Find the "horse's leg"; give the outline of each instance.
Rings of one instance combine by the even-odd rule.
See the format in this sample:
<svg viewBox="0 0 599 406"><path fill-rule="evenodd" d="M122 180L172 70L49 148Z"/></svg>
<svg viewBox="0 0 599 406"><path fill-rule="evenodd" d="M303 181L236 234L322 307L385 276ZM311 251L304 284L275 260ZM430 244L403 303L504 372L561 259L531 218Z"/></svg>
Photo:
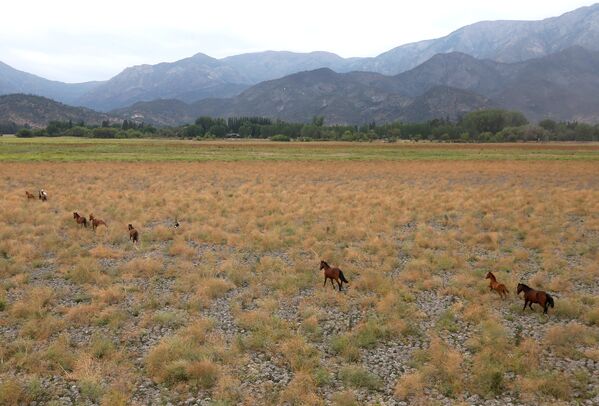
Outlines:
<svg viewBox="0 0 599 406"><path fill-rule="evenodd" d="M534 311L532 308L532 306L533 302L531 301L529 301L529 305L528 305L530 309Z"/></svg>
<svg viewBox="0 0 599 406"><path fill-rule="evenodd" d="M335 289L333 278L330 278L330 281L333 288Z"/></svg>
<svg viewBox="0 0 599 406"><path fill-rule="evenodd" d="M525 299L524 308L523 306L523 311L525 311L528 303L528 300Z"/></svg>
<svg viewBox="0 0 599 406"><path fill-rule="evenodd" d="M326 286L327 278L325 275L323 287L325 287Z"/></svg>
<svg viewBox="0 0 599 406"><path fill-rule="evenodd" d="M337 281L339 288L340 293L342 289L342 282L339 278Z"/></svg>

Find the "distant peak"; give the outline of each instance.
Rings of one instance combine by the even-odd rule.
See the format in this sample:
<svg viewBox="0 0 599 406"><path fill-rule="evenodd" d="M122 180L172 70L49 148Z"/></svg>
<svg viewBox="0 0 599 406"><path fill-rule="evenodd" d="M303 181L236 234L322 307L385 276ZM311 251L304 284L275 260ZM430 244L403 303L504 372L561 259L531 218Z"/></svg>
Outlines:
<svg viewBox="0 0 599 406"><path fill-rule="evenodd" d="M199 52L195 54L190 58L197 59L209 59L211 60L216 59L206 54Z"/></svg>

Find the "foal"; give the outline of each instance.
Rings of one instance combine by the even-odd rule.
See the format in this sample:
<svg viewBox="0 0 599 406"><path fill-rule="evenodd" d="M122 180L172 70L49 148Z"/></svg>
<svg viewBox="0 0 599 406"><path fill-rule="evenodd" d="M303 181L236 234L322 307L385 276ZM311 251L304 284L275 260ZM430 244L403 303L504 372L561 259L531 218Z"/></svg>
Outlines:
<svg viewBox="0 0 599 406"><path fill-rule="evenodd" d="M107 224L102 220L94 217L93 214L90 213L89 217L92 227L92 228L95 232L96 228L100 225L104 225L106 228L107 226Z"/></svg>
<svg viewBox="0 0 599 406"><path fill-rule="evenodd" d="M349 284L342 271L338 268L334 268L329 266L327 262L321 260L320 265L320 270L324 270L324 276L325 276L323 288L326 284L328 278L334 288L333 280L335 280L339 287L339 291L341 291L343 283Z"/></svg>
<svg viewBox="0 0 599 406"><path fill-rule="evenodd" d="M525 301L523 311L525 310L527 305L532 311L532 304L537 303L544 308L544 314L547 314L549 305L554 309L554 302L552 297L547 293L543 291L539 291L535 290L524 284L519 283L517 287L517 295L523 291Z"/></svg>
<svg viewBox="0 0 599 406"><path fill-rule="evenodd" d="M138 242L139 234L137 230L131 225L133 224L128 224L129 236L130 239L134 244Z"/></svg>
<svg viewBox="0 0 599 406"><path fill-rule="evenodd" d="M85 217L81 216L76 212L73 212L73 218L76 220L77 224L84 226L86 229L87 227L87 220Z"/></svg>
<svg viewBox="0 0 599 406"><path fill-rule="evenodd" d="M496 291L500 296L503 300L506 297L509 292L504 284L498 283L496 278L492 272L488 272L485 279L490 279L490 282L489 287L491 291Z"/></svg>
<svg viewBox="0 0 599 406"><path fill-rule="evenodd" d="M35 199L35 196L31 193L27 191L25 191L25 192L27 199Z"/></svg>

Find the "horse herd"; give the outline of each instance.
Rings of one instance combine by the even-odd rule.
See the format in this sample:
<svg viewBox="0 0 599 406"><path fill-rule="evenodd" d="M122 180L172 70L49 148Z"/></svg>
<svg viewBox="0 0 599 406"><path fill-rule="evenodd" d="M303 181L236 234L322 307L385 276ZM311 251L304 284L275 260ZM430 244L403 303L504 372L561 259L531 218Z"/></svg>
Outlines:
<svg viewBox="0 0 599 406"><path fill-rule="evenodd" d="M89 216L89 220L84 216L81 215L77 212L73 212L73 217L76 223L82 227L87 228L90 224L94 232L98 227L102 225L108 228L107 224L104 220L94 217L94 215L90 213ZM128 224L129 240L135 244L139 242L139 232L134 228L132 224ZM39 189L38 196L39 200L44 201L48 201L48 193L43 189ZM28 200L31 199L35 199L35 195L25 190L25 194ZM180 226L177 220L175 227Z"/></svg>
<svg viewBox="0 0 599 406"><path fill-rule="evenodd" d="M532 310L532 304L537 302L543 309L546 315L549 307L554 308L554 299L546 292L533 289L522 283L518 283L516 295L519 295L522 291L524 294L524 304L523 311L528 307ZM323 287L325 287L328 279L335 289L334 280L338 285L339 291L341 291L343 283L350 284L339 267L331 267L326 261L320 260L320 268L324 273L324 280ZM84 217L73 211L73 217L78 225L86 228L89 223L94 231L101 225L108 227L106 222L93 216L93 214L89 214L89 221ZM505 285L498 282L495 276L492 272L488 272L485 278L490 280L489 287L490 291L496 291L502 299L506 298L509 292ZM136 244L139 242L139 232L134 228L132 224L128 224L129 240ZM38 199L44 201L48 201L48 193L41 188L38 193ZM27 191L25 192L27 199L35 199L35 195ZM174 229L180 226L179 222L175 218ZM316 256L317 254L313 251Z"/></svg>
<svg viewBox="0 0 599 406"><path fill-rule="evenodd" d="M553 308L554 304L553 298L547 293L543 291L538 291L529 287L525 284L521 283L517 284L517 293L518 297L521 292L524 292L524 302L523 312L527 306L532 310L532 304L535 303L539 304L544 310L544 314L547 314L549 306ZM489 289L498 293L503 300L509 292L504 284L499 283L492 272L488 272L485 279L490 279Z"/></svg>

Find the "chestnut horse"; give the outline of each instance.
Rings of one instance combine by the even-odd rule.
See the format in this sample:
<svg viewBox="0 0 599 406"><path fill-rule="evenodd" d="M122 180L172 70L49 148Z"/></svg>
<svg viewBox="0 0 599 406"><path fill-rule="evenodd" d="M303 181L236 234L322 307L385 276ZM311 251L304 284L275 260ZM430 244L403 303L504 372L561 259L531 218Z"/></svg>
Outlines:
<svg viewBox="0 0 599 406"><path fill-rule="evenodd" d="M489 287L491 291L496 291L500 296L503 300L506 297L509 292L504 284L498 283L496 278L492 272L488 272L485 279L490 279L490 282Z"/></svg>
<svg viewBox="0 0 599 406"><path fill-rule="evenodd" d="M73 212L73 218L76 220L77 224L87 227L87 220L85 217L81 216L76 212Z"/></svg>
<svg viewBox="0 0 599 406"><path fill-rule="evenodd" d="M547 293L543 291L539 291L535 290L524 284L519 283L517 287L517 296L520 292L524 292L524 297L525 301L523 311L525 310L527 305L532 311L532 304L537 303L544 308L544 314L547 314L549 305L554 309L554 302L552 297Z"/></svg>
<svg viewBox="0 0 599 406"><path fill-rule="evenodd" d="M94 232L99 225L103 225L107 228L107 224L102 220L94 217L93 214L90 213L89 218L90 221L92 226L92 230L93 228Z"/></svg>
<svg viewBox="0 0 599 406"><path fill-rule="evenodd" d="M133 224L128 224L129 236L130 240L134 243L136 243L138 242L139 234L137 230L131 225Z"/></svg>
<svg viewBox="0 0 599 406"><path fill-rule="evenodd" d="M349 284L342 271L338 268L330 267L327 262L321 260L320 265L320 270L324 270L324 276L325 276L323 288L326 284L327 279L329 279L334 289L333 279L335 280L339 287L339 291L341 291L343 283Z"/></svg>
<svg viewBox="0 0 599 406"><path fill-rule="evenodd" d="M27 199L35 199L35 196L31 193L27 191L25 191L25 192Z"/></svg>

